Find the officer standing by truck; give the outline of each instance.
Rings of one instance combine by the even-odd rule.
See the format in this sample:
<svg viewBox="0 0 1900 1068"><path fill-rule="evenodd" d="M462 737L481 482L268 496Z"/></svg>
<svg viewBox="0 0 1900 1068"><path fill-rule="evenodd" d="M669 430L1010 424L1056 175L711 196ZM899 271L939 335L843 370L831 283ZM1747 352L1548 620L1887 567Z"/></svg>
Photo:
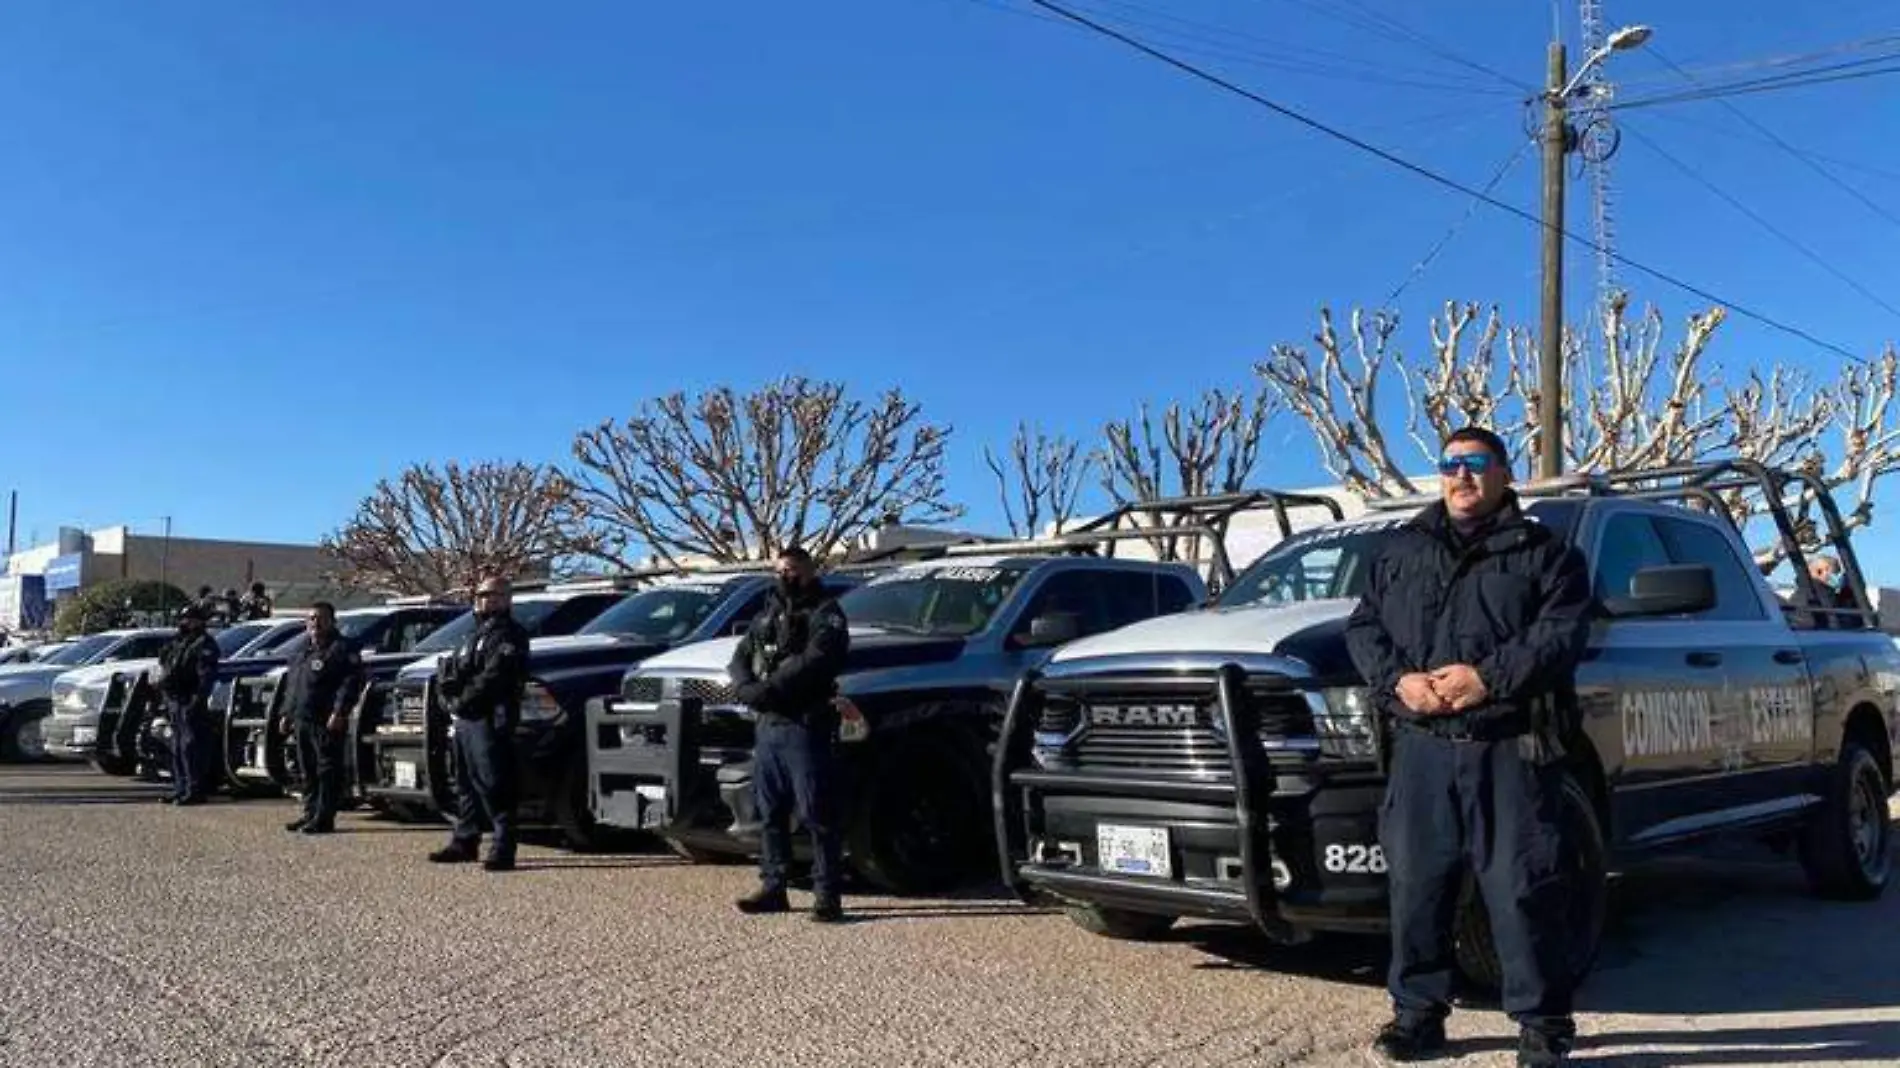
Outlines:
<svg viewBox="0 0 1900 1068"><path fill-rule="evenodd" d="M220 653L206 628L207 612L195 603L179 611L177 636L163 649L151 679L164 700L172 734L171 746L173 786L166 803L183 806L204 804L211 789L209 762L215 733L209 717L208 700L215 683Z"/></svg>
<svg viewBox="0 0 1900 1068"><path fill-rule="evenodd" d="M512 588L507 578L483 577L476 590L474 611L481 622L466 642L443 661L437 675L439 692L453 720L458 810L449 845L429 855L433 863L463 863L477 859L484 818L493 832L490 850L482 863L488 871L510 871L515 865L515 761L513 741L527 679L529 636L512 615Z"/></svg>
<svg viewBox="0 0 1900 1068"><path fill-rule="evenodd" d="M813 558L801 546L782 549L775 562L778 584L765 609L752 621L731 659L729 674L739 701L758 712L753 758L753 783L761 824L760 889L736 903L748 915L788 911L787 867L791 859L790 819L795 813L814 841L812 921L832 924L843 920L840 886L842 855L833 746L839 719L831 701L848 652L848 633L844 614L820 583Z"/></svg>
<svg viewBox="0 0 1900 1068"><path fill-rule="evenodd" d="M351 708L365 684L361 657L352 642L337 630L334 604L322 601L314 603L308 623L309 641L289 664L282 685L285 729L294 730L299 762L306 783L301 816L286 825L286 830L313 836L332 833L343 794L344 738Z"/></svg>
<svg viewBox="0 0 1900 1068"><path fill-rule="evenodd" d="M264 620L269 618L273 611L273 603L267 593L265 584L260 581L253 581L249 587L249 591L241 601L238 618L249 621Z"/></svg>
<svg viewBox="0 0 1900 1068"><path fill-rule="evenodd" d="M1501 1004L1521 1027L1518 1065L1537 1068L1565 1064L1574 1035L1559 813L1564 740L1574 728L1574 672L1587 644L1591 590L1585 563L1557 534L1525 517L1512 490L1507 449L1497 434L1468 426L1451 435L1440 454L1441 499L1400 530L1373 565L1361 602L1347 625L1351 656L1392 726L1392 754L1380 834L1388 870L1393 950L1388 981L1396 1016L1380 1033L1374 1046L1392 1061L1426 1060L1443 1053L1454 965L1452 924L1464 866L1470 864L1485 903L1504 978Z"/></svg>

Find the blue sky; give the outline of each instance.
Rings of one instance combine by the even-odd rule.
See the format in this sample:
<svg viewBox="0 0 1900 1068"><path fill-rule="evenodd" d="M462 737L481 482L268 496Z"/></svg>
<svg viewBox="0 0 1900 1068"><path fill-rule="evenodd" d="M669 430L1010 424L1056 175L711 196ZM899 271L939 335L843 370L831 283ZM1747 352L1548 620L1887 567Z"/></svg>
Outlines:
<svg viewBox="0 0 1900 1068"><path fill-rule="evenodd" d="M338 524L369 485L414 460L564 457L573 432L673 388L757 384L786 372L846 379L865 395L900 382L955 433L950 487L983 526L999 518L979 449L1024 417L1091 439L1102 420L1211 386L1241 386L1270 343L1309 336L1317 305L1378 304L1465 210L1466 201L1096 38L1022 14L1024 0L823 0L813 3L287 3L16 0L0 16L11 49L0 91L0 357L11 431L0 486L21 491L21 534L121 522L197 536L307 541ZM1326 0L1079 0L1079 6L1136 27L1173 26L1229 57L1205 61L1253 87L1474 185L1486 181L1523 138L1516 96L1499 81L1325 16ZM1805 260L1629 137L1615 160L1621 251L1870 355L1900 332L1896 317ZM1705 102L1630 113L1628 123L1892 303L1900 303L1900 230ZM1662 54L1691 67L1815 50L1890 30L1886 4L1709 3L1610 4L1610 22L1651 22ZM1747 113L1806 150L1859 163L1840 177L1900 216L1894 78L1736 98ZM1425 347L1425 317L1447 297L1499 302L1513 321L1535 322L1536 230L1483 208L1400 300L1407 349ZM1516 79L1539 81L1553 9L1524 2L1359 0ZM1829 375L1838 359L1734 317L1713 353L1729 372L1781 362ZM1257 481L1308 485L1322 477L1303 428L1283 418ZM1617 56L1627 95L1680 86L1650 55ZM1661 304L1675 337L1694 299L1625 271L1636 298ZM1535 209L1536 169L1527 154L1499 185L1499 197ZM1293 47L1336 77L1232 60ZM1572 308L1590 295L1588 257L1571 253ZM1579 184L1570 224L1588 227ZM1574 46L1575 7L1560 12Z"/></svg>

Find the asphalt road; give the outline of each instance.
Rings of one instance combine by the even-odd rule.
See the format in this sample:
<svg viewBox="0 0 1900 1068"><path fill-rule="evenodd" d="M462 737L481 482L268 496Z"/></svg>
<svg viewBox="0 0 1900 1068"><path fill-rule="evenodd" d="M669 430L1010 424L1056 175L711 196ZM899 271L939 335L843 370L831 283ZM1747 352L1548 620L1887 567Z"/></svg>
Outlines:
<svg viewBox="0 0 1900 1068"><path fill-rule="evenodd" d="M72 767L0 769L0 1065L1170 1065L1358 1065L1378 1063L1362 1050L1386 1014L1379 940L1329 939L1286 949L1229 928L1191 926L1160 945L1118 945L984 891L943 900L847 899L858 923L825 929L796 915L746 919L729 907L753 882L745 867L694 867L662 855L580 856L529 846L515 874L431 867L422 858L445 834L347 814L335 837L287 836L288 802L228 802L180 811L153 803L156 791ZM1633 873L1620 884L1611 943L1583 998L1581 1062L1646 1065L1900 1064L1900 890L1871 905L1824 904L1807 897L1793 864L1762 860L1681 862ZM1513 1033L1497 1013L1476 1006L1452 1020L1461 1065L1510 1065Z"/></svg>

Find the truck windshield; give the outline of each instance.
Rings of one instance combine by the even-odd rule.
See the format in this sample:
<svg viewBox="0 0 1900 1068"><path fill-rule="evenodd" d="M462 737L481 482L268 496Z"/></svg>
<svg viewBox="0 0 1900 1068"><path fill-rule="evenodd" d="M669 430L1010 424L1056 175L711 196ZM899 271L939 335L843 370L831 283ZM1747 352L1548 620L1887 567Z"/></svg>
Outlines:
<svg viewBox="0 0 1900 1068"><path fill-rule="evenodd" d="M264 623L245 623L230 626L218 631L214 640L222 657L229 658L254 640L267 628Z"/></svg>
<svg viewBox="0 0 1900 1068"><path fill-rule="evenodd" d="M1371 563L1405 519L1372 524L1323 529L1296 535L1280 543L1243 572L1218 600L1220 607L1359 597Z"/></svg>
<svg viewBox="0 0 1900 1068"><path fill-rule="evenodd" d="M103 653L118 641L117 637L109 635L96 635L79 639L66 646L51 653L39 660L35 663L67 666L82 666L90 664L94 658Z"/></svg>
<svg viewBox="0 0 1900 1068"><path fill-rule="evenodd" d="M982 630L1024 577L1024 566L970 566L948 565L924 568L904 568L871 581L840 598L839 603L850 626L934 635L963 636Z"/></svg>
<svg viewBox="0 0 1900 1068"><path fill-rule="evenodd" d="M376 624L386 618L387 612L370 612L359 614L346 613L338 615L336 623L338 632L344 637L354 642L359 641L364 634ZM293 659L302 654L310 642L308 630L299 632L294 638L277 647L274 654Z"/></svg>
<svg viewBox="0 0 1900 1068"><path fill-rule="evenodd" d="M623 599L581 628L577 633L625 636L661 643L675 643L688 637L724 602L732 584L673 583L648 589Z"/></svg>

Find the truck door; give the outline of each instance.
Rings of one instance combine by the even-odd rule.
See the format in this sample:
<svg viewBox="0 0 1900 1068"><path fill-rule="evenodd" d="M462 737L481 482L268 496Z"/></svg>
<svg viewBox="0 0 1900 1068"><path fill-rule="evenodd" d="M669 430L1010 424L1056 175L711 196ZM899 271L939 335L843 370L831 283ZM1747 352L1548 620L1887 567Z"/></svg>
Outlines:
<svg viewBox="0 0 1900 1068"><path fill-rule="evenodd" d="M1722 632L1723 673L1728 676L1736 713L1730 729L1719 736L1728 780L1720 808L1737 821L1777 814L1785 806L1797 804L1815 750L1812 689L1800 645L1763 584L1756 578L1734 530L1714 519L1688 513L1657 518L1658 528L1676 563L1709 565L1715 572L1717 595L1716 608L1698 617L1697 623Z"/></svg>
<svg viewBox="0 0 1900 1068"><path fill-rule="evenodd" d="M1720 754L1714 743L1725 711L1720 659L1698 630L1678 618L1611 619L1594 638L1590 654L1578 671L1578 692L1584 702L1586 729L1602 757L1612 785L1613 823L1618 842L1646 842L1701 810L1701 784L1721 771ZM1609 512L1598 533L1592 558L1594 592L1598 601L1629 595L1631 578L1641 570L1673 563L1649 510L1618 507Z"/></svg>

